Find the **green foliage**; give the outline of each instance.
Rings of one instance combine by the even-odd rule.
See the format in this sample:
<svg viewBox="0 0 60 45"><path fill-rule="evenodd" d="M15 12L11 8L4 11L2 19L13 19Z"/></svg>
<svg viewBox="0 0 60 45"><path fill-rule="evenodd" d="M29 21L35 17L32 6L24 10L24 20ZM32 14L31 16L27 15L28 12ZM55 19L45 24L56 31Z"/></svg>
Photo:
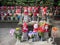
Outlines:
<svg viewBox="0 0 60 45"><path fill-rule="evenodd" d="M27 0L22 0L22 2L27 2Z"/></svg>
<svg viewBox="0 0 60 45"><path fill-rule="evenodd" d="M42 36L43 38L44 34L43 32L39 32L39 34L38 32L39 36Z"/></svg>
<svg viewBox="0 0 60 45"><path fill-rule="evenodd" d="M53 0L2 0L4 1L0 3L3 5L19 5L26 6L31 5L29 6L41 5L39 6L48 5L53 5ZM60 5L60 2L57 4Z"/></svg>
<svg viewBox="0 0 60 45"><path fill-rule="evenodd" d="M22 0L16 0L16 5L22 5L23 4Z"/></svg>
<svg viewBox="0 0 60 45"><path fill-rule="evenodd" d="M20 41L21 39L22 34L18 33L13 33L15 34L15 38L18 38Z"/></svg>
<svg viewBox="0 0 60 45"><path fill-rule="evenodd" d="M58 6L60 6L60 0L58 2Z"/></svg>

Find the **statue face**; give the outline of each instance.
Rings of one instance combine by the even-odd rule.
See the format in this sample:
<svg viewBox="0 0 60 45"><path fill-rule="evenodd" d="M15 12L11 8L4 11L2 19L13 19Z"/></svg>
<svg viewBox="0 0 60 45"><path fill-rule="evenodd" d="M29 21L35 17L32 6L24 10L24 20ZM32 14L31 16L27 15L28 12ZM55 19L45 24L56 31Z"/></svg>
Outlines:
<svg viewBox="0 0 60 45"><path fill-rule="evenodd" d="M48 25L47 26L46 24L45 29L48 29Z"/></svg>
<svg viewBox="0 0 60 45"><path fill-rule="evenodd" d="M34 28L38 28L38 24L34 24Z"/></svg>

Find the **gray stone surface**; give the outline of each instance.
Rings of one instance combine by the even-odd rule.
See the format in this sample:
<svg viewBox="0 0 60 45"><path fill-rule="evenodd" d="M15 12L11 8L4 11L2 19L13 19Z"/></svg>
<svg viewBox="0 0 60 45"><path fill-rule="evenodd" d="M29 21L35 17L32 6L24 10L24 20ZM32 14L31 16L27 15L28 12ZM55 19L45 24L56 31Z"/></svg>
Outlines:
<svg viewBox="0 0 60 45"><path fill-rule="evenodd" d="M0 45L14 45L16 41L16 39L12 36L11 36L9 32L11 28L0 28Z"/></svg>
<svg viewBox="0 0 60 45"><path fill-rule="evenodd" d="M14 44L17 45L52 45L51 42L49 44L47 41L43 41L31 42L26 43L28 42L26 42L22 43L18 41Z"/></svg>

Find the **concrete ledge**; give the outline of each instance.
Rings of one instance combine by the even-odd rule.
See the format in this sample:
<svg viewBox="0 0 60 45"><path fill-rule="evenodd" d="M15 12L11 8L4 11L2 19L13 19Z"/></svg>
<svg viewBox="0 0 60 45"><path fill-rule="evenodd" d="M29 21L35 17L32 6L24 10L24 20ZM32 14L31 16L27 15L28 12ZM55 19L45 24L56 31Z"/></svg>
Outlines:
<svg viewBox="0 0 60 45"><path fill-rule="evenodd" d="M20 22L16 20L14 20L10 21L12 20L0 20L0 23L4 23L11 22Z"/></svg>
<svg viewBox="0 0 60 45"><path fill-rule="evenodd" d="M0 22L0 28L14 28L18 27L18 22Z"/></svg>

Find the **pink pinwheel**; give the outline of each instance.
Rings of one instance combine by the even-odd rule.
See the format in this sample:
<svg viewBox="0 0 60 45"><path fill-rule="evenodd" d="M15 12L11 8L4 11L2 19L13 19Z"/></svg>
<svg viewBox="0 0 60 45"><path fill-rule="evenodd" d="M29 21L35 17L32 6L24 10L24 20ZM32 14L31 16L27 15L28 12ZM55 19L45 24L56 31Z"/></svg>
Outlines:
<svg viewBox="0 0 60 45"><path fill-rule="evenodd" d="M15 31L15 29L11 29L10 32L11 36L13 36Z"/></svg>

